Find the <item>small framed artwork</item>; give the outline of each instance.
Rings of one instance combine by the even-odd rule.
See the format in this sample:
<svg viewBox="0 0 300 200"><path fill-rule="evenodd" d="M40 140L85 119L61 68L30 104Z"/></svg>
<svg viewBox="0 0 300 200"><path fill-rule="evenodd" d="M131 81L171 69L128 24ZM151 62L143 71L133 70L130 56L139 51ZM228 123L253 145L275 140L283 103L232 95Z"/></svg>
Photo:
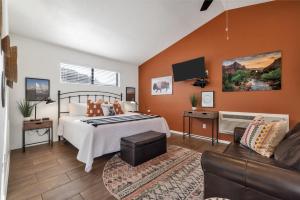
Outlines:
<svg viewBox="0 0 300 200"><path fill-rule="evenodd" d="M214 91L203 91L201 94L202 103L201 106L205 108L213 108L214 106Z"/></svg>
<svg viewBox="0 0 300 200"><path fill-rule="evenodd" d="M154 95L171 95L172 93L172 76L164 76L166 77L152 78L151 87L151 94Z"/></svg>
<svg viewBox="0 0 300 200"><path fill-rule="evenodd" d="M135 88L133 87L126 87L126 101L135 101Z"/></svg>
<svg viewBox="0 0 300 200"><path fill-rule="evenodd" d="M50 80L48 79L29 78L28 78L25 78L25 92L26 100L29 101L43 101L48 98L49 98L50 94Z"/></svg>

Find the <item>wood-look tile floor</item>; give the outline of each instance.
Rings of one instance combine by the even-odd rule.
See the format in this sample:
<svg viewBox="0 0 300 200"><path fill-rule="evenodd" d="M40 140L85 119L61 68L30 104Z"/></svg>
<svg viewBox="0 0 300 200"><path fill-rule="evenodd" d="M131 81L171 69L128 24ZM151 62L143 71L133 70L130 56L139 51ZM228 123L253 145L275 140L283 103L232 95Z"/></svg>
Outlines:
<svg viewBox="0 0 300 200"><path fill-rule="evenodd" d="M106 189L102 180L102 171L107 160L111 158L113 154L103 156L94 160L93 169L90 173L85 173L83 163L76 160L77 150L73 146L66 142L56 142L52 148L45 144L27 148L25 154L20 150L15 150L11 152L11 159L9 180L8 187L8 200L25 200L29 199L34 200L58 200L62 199L79 200L85 199L88 200L106 200L115 199ZM173 135L168 140L168 144L178 145L187 148L193 149L200 152L207 150L217 151L222 152L227 145L219 144L212 146L210 142L198 139L185 137L187 138L183 140L181 136Z"/></svg>

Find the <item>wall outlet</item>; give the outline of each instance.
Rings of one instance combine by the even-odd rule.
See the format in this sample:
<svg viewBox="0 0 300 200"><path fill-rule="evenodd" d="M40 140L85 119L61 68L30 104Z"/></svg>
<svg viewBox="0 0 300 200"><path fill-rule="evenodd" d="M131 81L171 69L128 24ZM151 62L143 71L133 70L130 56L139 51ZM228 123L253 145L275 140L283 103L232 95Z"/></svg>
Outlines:
<svg viewBox="0 0 300 200"><path fill-rule="evenodd" d="M202 126L203 129L206 129L207 127L205 123L203 123Z"/></svg>

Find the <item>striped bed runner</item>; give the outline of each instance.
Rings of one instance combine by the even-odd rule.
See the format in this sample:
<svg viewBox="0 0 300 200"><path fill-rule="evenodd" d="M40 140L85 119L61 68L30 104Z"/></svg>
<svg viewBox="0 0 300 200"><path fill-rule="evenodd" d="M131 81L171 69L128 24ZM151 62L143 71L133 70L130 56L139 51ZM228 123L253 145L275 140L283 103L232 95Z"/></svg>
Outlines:
<svg viewBox="0 0 300 200"><path fill-rule="evenodd" d="M156 118L161 117L158 115L153 115L141 114L137 114L139 115L121 116L117 116L106 118L95 119L81 120L81 121L92 125L95 127L99 126L100 125L105 125L109 124L120 123L134 121L144 120Z"/></svg>

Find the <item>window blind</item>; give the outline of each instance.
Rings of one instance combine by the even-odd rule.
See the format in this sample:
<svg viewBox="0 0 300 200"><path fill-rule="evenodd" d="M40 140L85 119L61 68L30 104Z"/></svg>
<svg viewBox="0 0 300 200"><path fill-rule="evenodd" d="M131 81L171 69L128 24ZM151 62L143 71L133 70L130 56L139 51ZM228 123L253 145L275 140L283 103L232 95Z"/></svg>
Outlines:
<svg viewBox="0 0 300 200"><path fill-rule="evenodd" d="M119 86L119 73L111 71L103 70L95 68L94 69L94 84L101 85L115 86Z"/></svg>
<svg viewBox="0 0 300 200"><path fill-rule="evenodd" d="M87 67L61 63L60 66L60 76L61 82L66 83L88 84L102 85L109 86L120 86L119 82L120 76L121 75L117 72L109 71L96 68Z"/></svg>

